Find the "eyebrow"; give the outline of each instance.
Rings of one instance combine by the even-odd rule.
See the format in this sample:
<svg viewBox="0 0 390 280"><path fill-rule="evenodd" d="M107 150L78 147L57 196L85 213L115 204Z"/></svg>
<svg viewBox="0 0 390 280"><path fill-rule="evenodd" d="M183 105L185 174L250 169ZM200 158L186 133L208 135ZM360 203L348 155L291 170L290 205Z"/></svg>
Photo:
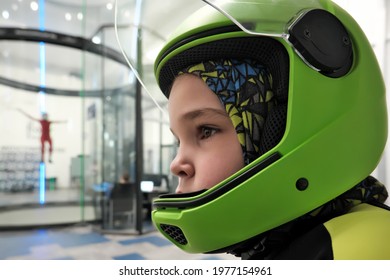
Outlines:
<svg viewBox="0 0 390 280"><path fill-rule="evenodd" d="M188 112L183 115L182 118L189 120L193 120L199 117L210 114L216 114L225 117L229 118L225 110L218 109L212 108L202 108L204 109L199 109Z"/></svg>
<svg viewBox="0 0 390 280"><path fill-rule="evenodd" d="M221 109L209 108L205 108L201 109L198 109L184 113L184 114L181 118L186 120L191 121L195 120L197 118L209 115L214 116L221 116L226 118L230 118L229 117L226 111ZM173 135L177 138L176 134L175 133L171 127L170 129Z"/></svg>

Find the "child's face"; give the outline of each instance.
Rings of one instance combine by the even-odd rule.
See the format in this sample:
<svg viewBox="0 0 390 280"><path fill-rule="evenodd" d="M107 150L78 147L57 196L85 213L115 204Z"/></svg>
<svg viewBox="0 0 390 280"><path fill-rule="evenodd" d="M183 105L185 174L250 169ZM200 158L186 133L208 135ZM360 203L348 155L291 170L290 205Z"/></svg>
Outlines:
<svg viewBox="0 0 390 280"><path fill-rule="evenodd" d="M218 98L207 86L201 79L193 75L187 74L183 74L176 79L171 90L169 101L169 113L171 129L179 144L178 153L171 164L171 172L175 175L179 177L179 183L176 190L177 193L185 193L210 188L237 171L244 166L242 151L236 132L230 119Z"/></svg>

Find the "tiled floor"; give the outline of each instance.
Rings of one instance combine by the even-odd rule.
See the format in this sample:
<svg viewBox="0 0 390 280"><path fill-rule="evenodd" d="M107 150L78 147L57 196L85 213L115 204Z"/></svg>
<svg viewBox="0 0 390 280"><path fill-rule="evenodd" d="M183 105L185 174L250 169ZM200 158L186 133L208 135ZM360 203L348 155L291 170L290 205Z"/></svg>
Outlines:
<svg viewBox="0 0 390 280"><path fill-rule="evenodd" d="M101 233L98 226L91 224L77 225L59 228L26 230L20 231L6 231L0 232L0 259L5 260L47 260L51 259L60 260L157 260L200 259L235 259L233 256L225 254L208 255L198 254L188 254L182 251L168 241L159 233L155 231L142 235L131 235L107 234Z"/></svg>
<svg viewBox="0 0 390 280"><path fill-rule="evenodd" d="M46 195L47 202L52 204L36 207L24 206L38 201L38 192L12 193L0 193L0 260L45 260L52 259L69 260L145 260L208 259L236 259L235 257L225 254L211 255L187 254L176 247L155 230L149 221L144 223L144 230L145 234L139 235L129 233L114 234L110 232L102 232L100 225L96 223L96 210L91 203L85 207L83 213L86 223L73 225L80 220L81 210L79 206L62 204L60 203L77 202L80 197L76 189L48 191ZM41 229L24 229L32 226L36 228L37 224ZM74 224L71 226L59 226L62 224ZM13 208L9 206L18 206ZM52 227L48 225L57 225ZM24 230L15 230L19 228ZM11 231L10 228L16 229Z"/></svg>

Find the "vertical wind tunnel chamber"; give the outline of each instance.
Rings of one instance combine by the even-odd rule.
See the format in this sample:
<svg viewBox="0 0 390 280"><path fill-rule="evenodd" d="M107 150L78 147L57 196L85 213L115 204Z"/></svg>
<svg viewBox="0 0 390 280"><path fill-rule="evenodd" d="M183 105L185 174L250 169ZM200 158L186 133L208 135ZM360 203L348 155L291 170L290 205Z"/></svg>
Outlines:
<svg viewBox="0 0 390 280"><path fill-rule="evenodd" d="M0 7L3 12L0 19L0 127L2 134L0 141L0 228L7 229L79 223L97 223L103 230L114 230L117 222L109 223L115 207L110 204L110 194L124 174L128 175L134 196L125 203L134 205L130 212L133 222L119 225L119 230L141 233L148 229L150 204L153 195L157 194L163 178L165 191L171 189L172 181L168 175L174 147L167 123L154 103L143 91L120 50L115 36L114 7L103 1L23 1L3 0ZM135 60L141 56L134 47L141 43L143 28L131 21L131 15L136 12L129 1L118 1L118 33L123 44L123 50L130 59ZM140 188L151 183L153 188ZM146 71L152 66L146 65Z"/></svg>

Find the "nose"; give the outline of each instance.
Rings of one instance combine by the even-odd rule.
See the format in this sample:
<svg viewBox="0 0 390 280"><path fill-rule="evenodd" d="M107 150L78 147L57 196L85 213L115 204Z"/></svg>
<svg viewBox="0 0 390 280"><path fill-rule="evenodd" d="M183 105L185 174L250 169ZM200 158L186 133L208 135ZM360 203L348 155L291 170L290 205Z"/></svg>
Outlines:
<svg viewBox="0 0 390 280"><path fill-rule="evenodd" d="M170 167L171 173L178 177L179 177L179 184L181 183L180 181L190 178L195 175L195 171L192 158L189 152L186 152L180 147L178 152L174 159L171 163Z"/></svg>

